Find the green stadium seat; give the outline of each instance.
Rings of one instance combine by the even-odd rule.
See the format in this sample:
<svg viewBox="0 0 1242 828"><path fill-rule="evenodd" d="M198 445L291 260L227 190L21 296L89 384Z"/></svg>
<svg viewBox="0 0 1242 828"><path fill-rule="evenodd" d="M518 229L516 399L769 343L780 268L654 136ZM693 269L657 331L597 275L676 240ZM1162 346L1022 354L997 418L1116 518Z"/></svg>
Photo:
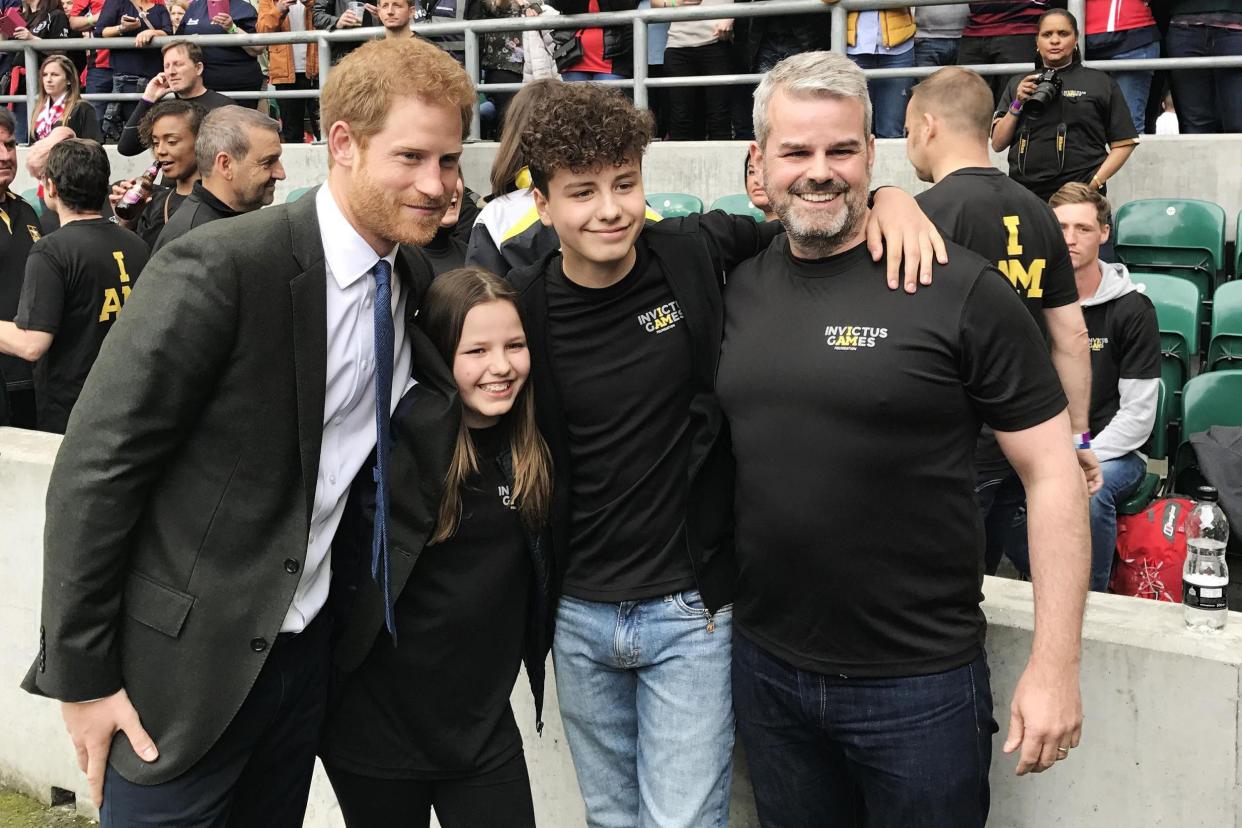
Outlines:
<svg viewBox="0 0 1242 828"><path fill-rule="evenodd" d="M1162 380L1159 386L1156 416L1151 436L1142 451L1151 459L1162 460L1167 458L1168 450L1168 434L1173 396L1166 388ZM1134 494L1125 501L1117 506L1117 513L1123 515L1139 514L1157 494L1161 481L1160 476L1149 471Z"/></svg>
<svg viewBox="0 0 1242 828"><path fill-rule="evenodd" d="M1191 375L1192 364L1199 354L1199 313L1202 297L1197 286L1191 281L1165 274L1153 273L1131 273L1131 278L1155 306L1161 342L1161 379L1172 398L1169 402L1171 424L1180 420L1180 407L1181 390Z"/></svg>
<svg viewBox="0 0 1242 828"><path fill-rule="evenodd" d="M1177 269L1189 266L1200 267L1214 275L1224 273L1225 214L1223 209L1211 202L1189 199L1143 199L1124 204L1116 212L1114 242L1119 254L1125 249L1137 266L1171 267ZM1192 255L1195 251L1206 255L1197 257ZM1130 263L1123 255L1123 262Z"/></svg>
<svg viewBox="0 0 1242 828"><path fill-rule="evenodd" d="M1237 217L1235 232L1235 253L1233 275L1233 279L1242 279L1242 210L1240 210Z"/></svg>
<svg viewBox="0 0 1242 828"><path fill-rule="evenodd" d="M300 187L292 190L286 195L285 202L287 203L291 203L296 201L315 188L311 187Z"/></svg>
<svg viewBox="0 0 1242 828"><path fill-rule="evenodd" d="M742 193L723 196L715 200L711 206L711 210L720 210L737 215L749 215L757 222L764 222L763 212L752 204L747 194Z"/></svg>
<svg viewBox="0 0 1242 828"><path fill-rule="evenodd" d="M1174 491L1187 492L1192 489L1187 481L1197 476L1194 453L1188 440L1192 435L1205 431L1212 426L1242 426L1242 371L1216 371L1202 374L1190 380L1183 389L1183 424L1173 472Z"/></svg>
<svg viewBox="0 0 1242 828"><path fill-rule="evenodd" d="M698 197L690 194L678 193L655 193L647 195L647 203L664 218L683 217L695 213L700 213L704 211L703 201Z"/></svg>
<svg viewBox="0 0 1242 828"><path fill-rule="evenodd" d="M38 196L38 188L32 188L21 193L21 197L33 208L37 216L41 217L44 211L44 207Z"/></svg>
<svg viewBox="0 0 1242 828"><path fill-rule="evenodd" d="M1160 272L1182 276L1195 282L1200 289L1202 300L1199 321L1205 328L1210 320L1212 295L1217 282L1224 278L1225 214L1222 208L1211 202L1188 199L1143 199L1124 204L1116 211L1114 239L1116 256L1131 269Z"/></svg>
<svg viewBox="0 0 1242 828"><path fill-rule="evenodd" d="M1221 285L1214 296L1211 332L1205 370L1210 371L1225 369L1242 369L1242 280L1235 280ZM1238 403L1242 407L1242 399Z"/></svg>

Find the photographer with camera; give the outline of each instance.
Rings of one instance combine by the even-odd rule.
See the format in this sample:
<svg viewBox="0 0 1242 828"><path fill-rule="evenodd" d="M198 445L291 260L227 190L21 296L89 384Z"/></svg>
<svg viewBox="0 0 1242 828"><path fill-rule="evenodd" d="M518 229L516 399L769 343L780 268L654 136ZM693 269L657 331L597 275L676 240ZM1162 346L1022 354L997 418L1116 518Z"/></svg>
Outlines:
<svg viewBox="0 0 1242 828"><path fill-rule="evenodd" d="M1036 73L1010 79L992 125L992 147L996 152L1009 148L1009 175L1045 201L1064 184L1074 182L1086 183L1103 193L1107 181L1121 169L1139 141L1124 97L1117 83L1105 72L1083 67L1077 48L1079 36L1076 19L1063 9L1048 10L1040 17L1036 45Z"/></svg>

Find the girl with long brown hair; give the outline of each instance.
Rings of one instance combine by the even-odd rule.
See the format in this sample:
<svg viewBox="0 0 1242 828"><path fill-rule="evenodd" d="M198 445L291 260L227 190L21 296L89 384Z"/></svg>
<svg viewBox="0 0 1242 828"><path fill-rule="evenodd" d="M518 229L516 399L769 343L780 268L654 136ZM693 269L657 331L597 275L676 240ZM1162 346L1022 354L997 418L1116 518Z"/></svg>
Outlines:
<svg viewBox="0 0 1242 828"><path fill-rule="evenodd" d="M536 728L540 730L545 659L549 648L549 552L545 532L552 488L549 452L536 427L526 339L511 286L491 273L464 267L438 276L425 295L411 339L417 383L396 408L389 473L395 636L384 631L379 593L365 570L356 579L370 610L350 615L372 619L358 635L352 622L341 634L337 665L347 673L329 713L320 751L348 828L393 825L426 826L433 807L442 826L523 828L534 825L533 805L520 734L508 700L523 660L535 700ZM356 668L339 653L353 650L359 637L371 646ZM340 531L334 546L334 571L346 564ZM358 534L365 548L371 536L365 529Z"/></svg>
<svg viewBox="0 0 1242 828"><path fill-rule="evenodd" d="M30 117L30 133L33 139L37 140L47 137L56 126L63 125L73 129L76 136L102 142L102 137L94 108L82 99L78 73L72 61L64 55L52 55L42 62L39 91L34 111Z"/></svg>

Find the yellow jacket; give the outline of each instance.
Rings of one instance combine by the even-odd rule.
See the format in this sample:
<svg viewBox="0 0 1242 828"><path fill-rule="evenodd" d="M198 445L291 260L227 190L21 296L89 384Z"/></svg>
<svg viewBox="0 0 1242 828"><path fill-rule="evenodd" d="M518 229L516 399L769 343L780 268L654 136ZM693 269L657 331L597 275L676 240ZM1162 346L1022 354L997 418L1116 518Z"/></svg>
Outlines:
<svg viewBox="0 0 1242 828"><path fill-rule="evenodd" d="M903 7L895 9L879 11L882 42L883 46L890 48L900 45L914 36L916 32L916 25L909 7ZM847 44L853 46L856 42L858 12L850 12L847 19Z"/></svg>

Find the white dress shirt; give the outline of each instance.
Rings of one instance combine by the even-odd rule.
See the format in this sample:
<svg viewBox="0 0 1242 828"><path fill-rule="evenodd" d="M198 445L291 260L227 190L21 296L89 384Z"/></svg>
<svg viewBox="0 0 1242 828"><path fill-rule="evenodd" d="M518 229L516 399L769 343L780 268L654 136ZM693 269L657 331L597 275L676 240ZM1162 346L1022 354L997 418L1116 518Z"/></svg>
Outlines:
<svg viewBox="0 0 1242 828"><path fill-rule="evenodd" d="M374 325L375 278L370 272L380 258L345 218L326 182L316 194L316 212L325 255L327 341L323 433L306 556L299 584L282 627L282 632L300 632L312 621L326 601L330 584L330 547L342 515L349 487L376 444L375 403ZM404 326L406 294L393 268L391 309L394 317L394 362L391 407L394 411L404 391L412 384L410 351ZM397 250L396 245L384 258L393 265Z"/></svg>

